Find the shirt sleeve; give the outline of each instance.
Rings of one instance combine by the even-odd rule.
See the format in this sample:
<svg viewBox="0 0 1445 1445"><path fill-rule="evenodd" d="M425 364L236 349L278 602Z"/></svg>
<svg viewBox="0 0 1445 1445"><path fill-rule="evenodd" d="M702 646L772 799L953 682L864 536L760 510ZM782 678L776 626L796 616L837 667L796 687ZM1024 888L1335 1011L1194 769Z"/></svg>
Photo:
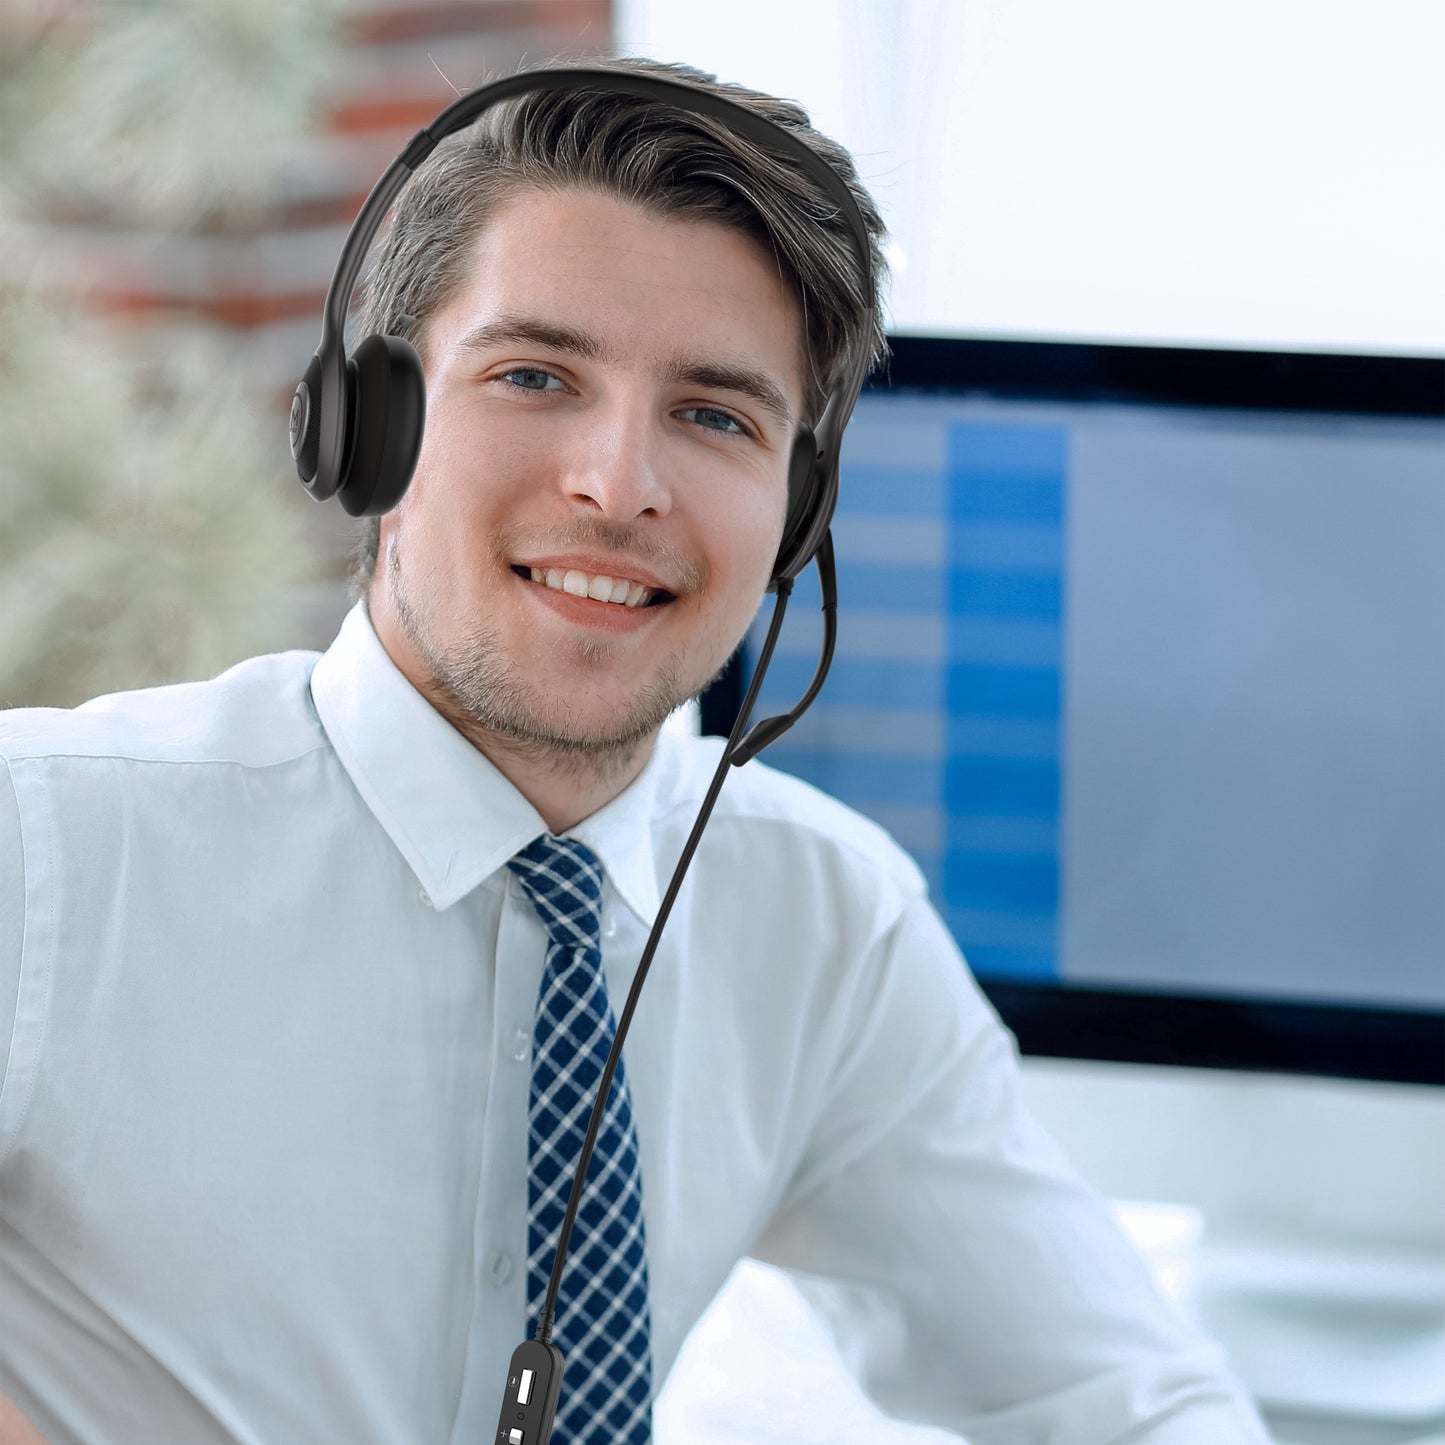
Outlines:
<svg viewBox="0 0 1445 1445"><path fill-rule="evenodd" d="M1147 1266L1117 1224L1107 1204L1084 1183L1020 1101L1015 1044L976 987L943 923L921 900L907 910L860 972L847 1048L803 1162L752 1253L791 1272L866 1392L893 1418L960 1431L974 1445L1046 1439L1053 1445L1102 1445L1125 1438L1144 1445L1266 1445L1268 1436L1214 1344L1191 1330L1157 1290Z"/></svg>

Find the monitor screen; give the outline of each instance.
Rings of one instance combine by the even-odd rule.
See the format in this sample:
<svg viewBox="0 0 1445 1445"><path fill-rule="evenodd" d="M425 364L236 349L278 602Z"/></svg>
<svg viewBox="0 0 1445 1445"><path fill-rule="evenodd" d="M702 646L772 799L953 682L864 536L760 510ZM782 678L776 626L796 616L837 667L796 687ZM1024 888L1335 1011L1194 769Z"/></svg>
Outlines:
<svg viewBox="0 0 1445 1445"><path fill-rule="evenodd" d="M915 858L970 965L1027 1052L1445 1082L1445 364L1429 360L895 338L891 369L863 395L846 436L837 517L838 645L829 680L808 714L765 757L881 822ZM815 573L801 578L755 716L788 709L808 686L821 634Z"/></svg>

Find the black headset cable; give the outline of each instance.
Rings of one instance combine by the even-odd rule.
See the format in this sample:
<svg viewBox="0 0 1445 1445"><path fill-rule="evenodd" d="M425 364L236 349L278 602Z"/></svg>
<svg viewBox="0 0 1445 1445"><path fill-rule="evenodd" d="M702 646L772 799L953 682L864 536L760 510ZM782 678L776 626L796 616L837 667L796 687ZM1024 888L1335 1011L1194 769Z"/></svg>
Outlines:
<svg viewBox="0 0 1445 1445"><path fill-rule="evenodd" d="M765 720L750 734L746 730L781 628L793 581L779 577L776 588L777 600L759 659L721 757L660 906L627 997L599 1084L558 1240L546 1296L540 1312L535 1338L540 1343L549 1344L566 1254L610 1088L635 1008L670 912L730 767L747 761L791 727L816 697L830 666L836 638L836 584L831 532L825 536L814 559L823 596L824 636L821 659L803 699L789 713Z"/></svg>

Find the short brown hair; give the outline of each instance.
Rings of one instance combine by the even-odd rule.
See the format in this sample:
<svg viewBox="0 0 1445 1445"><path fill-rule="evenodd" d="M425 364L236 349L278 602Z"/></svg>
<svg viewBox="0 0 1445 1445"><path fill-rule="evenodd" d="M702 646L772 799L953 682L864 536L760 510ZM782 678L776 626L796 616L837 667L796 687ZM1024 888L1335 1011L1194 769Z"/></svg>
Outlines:
<svg viewBox="0 0 1445 1445"><path fill-rule="evenodd" d="M572 63L683 81L735 101L797 135L845 180L860 210L870 235L871 289L849 223L792 158L764 148L707 116L650 98L579 88L532 92L491 107L471 126L441 143L400 196L354 315L356 334L407 335L422 350L429 321L463 287L477 235L498 203L522 188L601 190L665 217L710 220L742 230L770 249L800 302L812 372L806 405L814 417L832 387L849 376L860 359L876 363L885 353L879 294L884 269L881 219L844 148L813 129L802 106L729 83L688 66L636 58ZM353 601L365 594L372 580L379 546L379 518L366 518L354 550L350 590Z"/></svg>

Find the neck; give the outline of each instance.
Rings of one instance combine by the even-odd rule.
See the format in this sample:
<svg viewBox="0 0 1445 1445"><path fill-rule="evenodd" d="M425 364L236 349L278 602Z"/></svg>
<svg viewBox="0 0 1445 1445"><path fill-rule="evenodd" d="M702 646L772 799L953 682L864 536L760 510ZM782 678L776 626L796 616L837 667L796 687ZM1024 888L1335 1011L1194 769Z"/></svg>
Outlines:
<svg viewBox="0 0 1445 1445"><path fill-rule="evenodd" d="M618 796L638 777L651 755L656 734L627 748L595 752L563 751L494 734L452 714L429 695L429 700L518 790L541 815L552 834L562 834Z"/></svg>
<svg viewBox="0 0 1445 1445"><path fill-rule="evenodd" d="M540 814L553 834L563 833L611 801L633 782L650 759L657 734L655 729L644 737L613 745L577 744L519 735L486 725L426 661L387 607L376 607L374 595L367 606L375 633L391 660L428 703L497 768Z"/></svg>

